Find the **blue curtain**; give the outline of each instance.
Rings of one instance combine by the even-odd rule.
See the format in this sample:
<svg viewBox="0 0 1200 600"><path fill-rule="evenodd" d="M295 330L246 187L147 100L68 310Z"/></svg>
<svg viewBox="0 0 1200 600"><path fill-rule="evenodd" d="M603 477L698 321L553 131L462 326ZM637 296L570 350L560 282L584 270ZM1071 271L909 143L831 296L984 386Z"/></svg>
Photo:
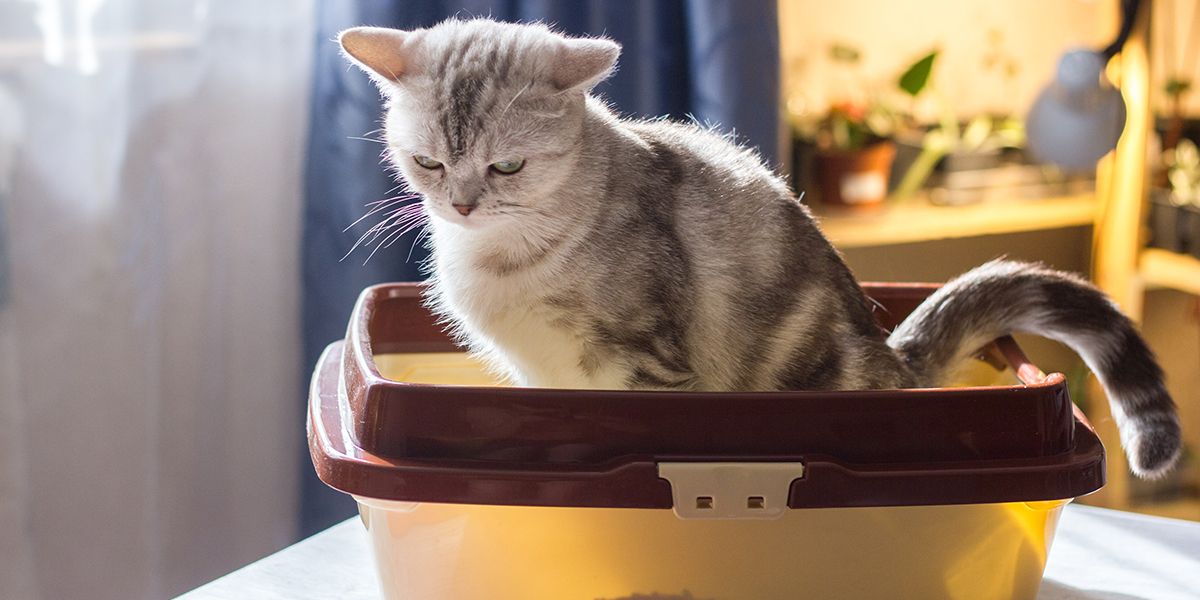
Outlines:
<svg viewBox="0 0 1200 600"><path fill-rule="evenodd" d="M307 162L303 249L303 319L305 364L312 368L325 345L343 337L353 303L362 288L379 282L421 280L420 262L428 256L412 231L370 256L373 246L350 248L375 223L369 218L355 224L366 213L366 204L396 195L396 184L380 164L381 145L368 140L380 128L381 106L379 94L364 74L346 64L333 41L340 30L360 24L407 29L430 26L448 17L488 16L505 21L544 21L571 35L605 35L624 45L616 74L595 89L625 115L641 117L666 115L679 120L691 119L736 133L740 141L756 147L769 164L777 165L778 36L775 0L643 0L634 2L590 0L481 0L457 2L426 0L319 0L313 97ZM299 528L303 536L315 533L355 513L352 499L325 487L305 463Z"/></svg>

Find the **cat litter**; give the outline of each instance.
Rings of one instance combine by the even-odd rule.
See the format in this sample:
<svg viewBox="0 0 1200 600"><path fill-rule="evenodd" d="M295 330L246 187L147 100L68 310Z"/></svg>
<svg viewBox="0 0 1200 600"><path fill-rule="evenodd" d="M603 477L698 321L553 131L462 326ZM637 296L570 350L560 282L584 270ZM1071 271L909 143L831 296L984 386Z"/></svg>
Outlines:
<svg viewBox="0 0 1200 600"><path fill-rule="evenodd" d="M1035 599L1062 506L1104 485L1104 451L1092 427L1070 401L1062 374L1043 375L1008 337L995 342L990 355L1009 364L999 384L939 389L833 392L715 393L525 389L501 387L455 346L421 303L419 284L390 284L366 289L359 300L344 340L328 346L313 376L308 424L311 455L321 480L355 497L372 545L383 596L390 600L630 600L643 598L736 600L813 599ZM881 326L892 327L933 290L932 286L864 285L880 306Z"/></svg>

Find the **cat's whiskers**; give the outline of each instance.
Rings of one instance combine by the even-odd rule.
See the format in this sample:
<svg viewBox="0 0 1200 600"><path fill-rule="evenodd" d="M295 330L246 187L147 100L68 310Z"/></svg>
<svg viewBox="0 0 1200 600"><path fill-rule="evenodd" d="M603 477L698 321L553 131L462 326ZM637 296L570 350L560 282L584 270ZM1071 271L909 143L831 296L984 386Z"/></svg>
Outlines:
<svg viewBox="0 0 1200 600"><path fill-rule="evenodd" d="M406 258L406 263L411 261L413 250L414 252L416 246L429 236L430 227L426 226L421 228L414 240L407 257Z"/></svg>
<svg viewBox="0 0 1200 600"><path fill-rule="evenodd" d="M368 217L386 211L384 218L364 232L342 259L343 261L361 245L375 245L364 264L382 247L388 247L398 239L415 228L425 226L426 218L421 202L411 202L422 198L417 195L406 194L399 196L377 201L367 204L372 209L357 220L347 230Z"/></svg>
<svg viewBox="0 0 1200 600"><path fill-rule="evenodd" d="M393 206L416 199L419 200L421 196L409 195L403 195L372 202L366 205L372 209L343 230L343 232L347 231L357 225L365 219ZM419 205L419 201L418 203L409 204L408 206Z"/></svg>
<svg viewBox="0 0 1200 600"><path fill-rule="evenodd" d="M404 223L398 223L396 227L392 228L392 232L379 243L376 249L380 247L390 247L394 242L405 234L415 229L424 225L424 221L412 221Z"/></svg>
<svg viewBox="0 0 1200 600"><path fill-rule="evenodd" d="M386 134L385 128L381 128L364 133L362 136L348 136L347 139L372 142L386 145L386 139L382 136ZM369 137L369 136L379 135L381 137Z"/></svg>
<svg viewBox="0 0 1200 600"><path fill-rule="evenodd" d="M419 227L424 228L426 225L426 220L419 215L406 215L387 227L381 229L371 241L372 243L382 235L385 231L392 230L389 234L376 244L374 248L363 263L366 264L374 255L379 249L390 247L394 242L413 230Z"/></svg>

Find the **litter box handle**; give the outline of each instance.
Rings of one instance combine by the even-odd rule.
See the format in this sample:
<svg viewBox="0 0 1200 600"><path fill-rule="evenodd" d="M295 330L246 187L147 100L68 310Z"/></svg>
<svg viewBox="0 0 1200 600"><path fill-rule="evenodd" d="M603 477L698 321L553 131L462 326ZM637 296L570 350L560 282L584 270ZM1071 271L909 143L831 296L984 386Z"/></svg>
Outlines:
<svg viewBox="0 0 1200 600"><path fill-rule="evenodd" d="M1011 367L1021 382L1026 385L1036 385L1045 383L1047 376L1043 371L1031 362L1011 336L1004 336L994 340L981 350L981 358L999 369L1003 369L1006 366Z"/></svg>
<svg viewBox="0 0 1200 600"><path fill-rule="evenodd" d="M1034 385L1043 383L1048 379L1047 375L1031 362L1011 336L1003 336L995 340L983 349L983 358L996 366L998 360L1001 365L1006 364L1013 369L1020 381L1026 385ZM1072 402L1072 408L1074 416L1089 429L1095 432L1094 428L1079 407Z"/></svg>

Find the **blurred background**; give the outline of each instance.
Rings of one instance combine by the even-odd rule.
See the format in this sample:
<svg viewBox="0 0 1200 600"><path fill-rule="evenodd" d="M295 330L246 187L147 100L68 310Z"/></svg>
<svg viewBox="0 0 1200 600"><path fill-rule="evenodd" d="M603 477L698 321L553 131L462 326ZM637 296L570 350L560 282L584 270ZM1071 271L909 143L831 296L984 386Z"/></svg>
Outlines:
<svg viewBox="0 0 1200 600"><path fill-rule="evenodd" d="M1191 449L1200 443L1200 208L1200 101L1191 89L1200 73L1200 0L1143 0L1126 49L1106 64L1106 79L1123 91L1129 119L1118 150L1083 168L1057 168L1030 148L1027 118L1068 49L1107 47L1121 27L1121 0L908 1L718 0L567 1L231 0L0 0L0 598L22 600L171 598L354 515L354 501L317 481L307 456L304 423L308 376L324 346L343 336L354 298L370 283L421 279L419 232L372 238L370 206L398 192L380 161L380 97L371 82L338 55L336 32L357 25L421 28L452 16L547 22L570 34L608 35L625 46L616 75L596 89L625 115L692 119L736 135L792 182L862 281L941 281L999 255L1039 261L1092 276L1138 319L1167 370ZM1191 451L1176 475L1152 485L1130 480L1121 459L1110 452L1110 485L1084 502L1200 520L1200 477ZM1021 339L1040 366L1072 376L1075 396L1114 448L1108 411L1075 355L1051 343Z"/></svg>

